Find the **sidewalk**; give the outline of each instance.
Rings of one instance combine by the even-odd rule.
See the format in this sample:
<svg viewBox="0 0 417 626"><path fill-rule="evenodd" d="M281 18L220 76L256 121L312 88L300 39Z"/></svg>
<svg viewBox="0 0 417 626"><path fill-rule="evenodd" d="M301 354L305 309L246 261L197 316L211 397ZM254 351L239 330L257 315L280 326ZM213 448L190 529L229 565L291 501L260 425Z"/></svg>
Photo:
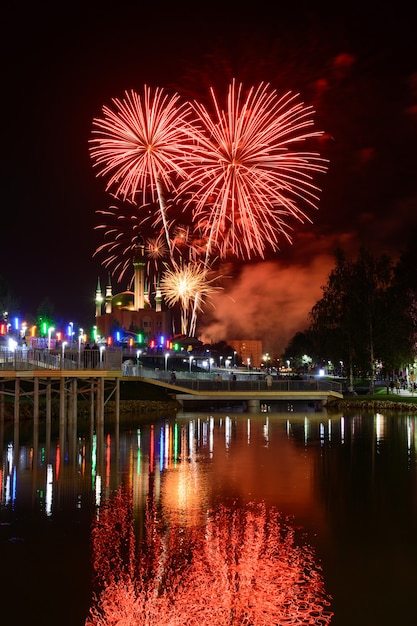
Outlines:
<svg viewBox="0 0 417 626"><path fill-rule="evenodd" d="M401 389L397 391L395 388L393 391L390 390L389 394L386 394L388 396L393 396L412 397L417 398L417 391L412 392L409 390L405 390ZM384 394L380 394L383 395L385 395Z"/></svg>

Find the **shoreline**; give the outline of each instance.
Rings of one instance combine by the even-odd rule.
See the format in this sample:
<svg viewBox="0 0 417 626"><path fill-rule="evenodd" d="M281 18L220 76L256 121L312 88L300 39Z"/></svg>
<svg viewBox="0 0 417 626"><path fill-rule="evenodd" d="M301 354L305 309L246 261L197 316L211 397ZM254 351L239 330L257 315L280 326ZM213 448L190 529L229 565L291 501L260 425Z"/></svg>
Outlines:
<svg viewBox="0 0 417 626"><path fill-rule="evenodd" d="M329 403L322 406L329 412L334 412L342 410L379 411L388 411L417 412L417 402L413 403L403 402L395 402L387 400L376 400L351 399L347 400L333 400ZM121 418L130 416L132 414L138 414L149 415L155 413L167 413L171 415L181 410L181 406L176 400L120 400L120 414ZM33 419L33 404L22 404L20 407L19 420L24 421ZM90 416L90 404L84 401L78 402L78 416L81 418L86 418ZM4 415L5 422L10 422L14 420L14 411L12 405L6 405ZM109 401L105 406L104 415L106 416L115 414L115 401ZM54 420L59 419L59 403L52 402L51 411L51 418ZM46 414L45 407L39 407L39 419L46 419Z"/></svg>
<svg viewBox="0 0 417 626"><path fill-rule="evenodd" d="M417 403L405 402L398 402L387 400L378 400L351 399L347 400L333 400L324 407L329 411L333 410L342 410L351 409L365 411L371 411L375 410L382 411L404 411L417 412Z"/></svg>

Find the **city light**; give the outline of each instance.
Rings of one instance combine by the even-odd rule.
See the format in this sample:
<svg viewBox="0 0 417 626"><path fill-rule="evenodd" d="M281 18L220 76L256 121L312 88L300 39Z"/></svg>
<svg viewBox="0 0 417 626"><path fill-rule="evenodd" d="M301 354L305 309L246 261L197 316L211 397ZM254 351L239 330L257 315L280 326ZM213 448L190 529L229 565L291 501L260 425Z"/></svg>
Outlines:
<svg viewBox="0 0 417 626"><path fill-rule="evenodd" d="M65 352L65 348L68 342L64 341L62 343L62 354L61 363L61 367L63 367L64 363Z"/></svg>
<svg viewBox="0 0 417 626"><path fill-rule="evenodd" d="M51 336L55 329L54 327L49 327L48 330L48 350L52 349L51 348Z"/></svg>

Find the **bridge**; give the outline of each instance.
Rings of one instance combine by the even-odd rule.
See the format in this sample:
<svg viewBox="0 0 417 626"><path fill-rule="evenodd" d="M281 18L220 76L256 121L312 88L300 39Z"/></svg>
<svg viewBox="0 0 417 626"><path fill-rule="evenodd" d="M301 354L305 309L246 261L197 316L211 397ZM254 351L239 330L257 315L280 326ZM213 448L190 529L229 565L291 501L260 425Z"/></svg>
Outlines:
<svg viewBox="0 0 417 626"><path fill-rule="evenodd" d="M120 381L138 381L161 387L184 408L201 405L244 405L247 411L257 412L275 402L305 401L320 407L328 403L333 398L343 398L341 382L313 377L307 380L288 378L274 378L270 387L262 373L236 370L237 381L230 378L231 370L217 370L217 374L227 375L227 379L215 380L216 372L176 372L176 383L172 384L169 371L134 366L130 360L123 361L122 351L68 350L64 352L32 349L11 352L0 350L0 418L4 413L4 400L6 395L13 396L15 421L18 421L20 397L25 396L33 400L35 420L39 410L39 395L46 395L47 418L51 410L51 394L56 393L60 399L60 420L64 421L68 412L76 420L77 398L81 394L91 400L92 410L101 422L104 418L104 405L111 398L115 398L117 419L119 415ZM56 381L55 387L51 381Z"/></svg>
<svg viewBox="0 0 417 626"><path fill-rule="evenodd" d="M162 380L149 373L143 372L143 377L138 379L151 384L162 387L185 408L189 405L224 403L234 406L244 402L249 412L259 412L263 406L268 406L273 402L285 401L290 402L299 401L312 402L317 406L322 406L328 403L330 399L343 398L341 383L325 379L295 380L290 378L273 380L272 385L268 387L266 381L262 378L251 376L243 376L235 381L229 380L218 381L205 378L184 378L180 375L175 384L170 383L169 380Z"/></svg>

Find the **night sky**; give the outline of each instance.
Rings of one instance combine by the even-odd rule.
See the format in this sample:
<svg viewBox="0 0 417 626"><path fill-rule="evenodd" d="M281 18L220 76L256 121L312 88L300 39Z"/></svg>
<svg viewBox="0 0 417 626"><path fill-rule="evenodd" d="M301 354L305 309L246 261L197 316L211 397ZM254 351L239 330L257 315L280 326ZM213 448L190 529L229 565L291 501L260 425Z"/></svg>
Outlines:
<svg viewBox="0 0 417 626"><path fill-rule="evenodd" d="M315 108L315 126L323 131L322 154L329 159L329 171L315 180L322 190L318 211L309 212L312 223L293 223L292 246L284 240L274 258L242 265L225 283L225 289L215 297L202 332L215 339L263 338L265 351L283 350L289 338L307 325L307 314L319 297L333 264L336 245L353 255L364 244L374 253L399 254L417 223L417 4L400 1L385 8L380 3L339 4L332 14L319 3L294 3L294 9L269 9L265 3L254 3L255 14L244 14L243 5L231 3L207 11L176 8L176 13L161 6L155 11L131 8L143 3L112 3L109 8L88 2L81 10L76 3L57 3L46 9L43 4L3 8L3 200L0 254L0 274L20 302L22 315L33 315L45 296L54 303L57 317L89 328L94 322L94 295L98 275L105 284L107 273L93 253L104 240L94 228L100 221L95 211L107 209L113 202L102 178L96 179L88 149L93 119L101 115L102 107L131 89L141 92L145 84L202 99L207 98L209 86L224 91L233 77L250 87L265 81L280 92L294 91Z"/></svg>

